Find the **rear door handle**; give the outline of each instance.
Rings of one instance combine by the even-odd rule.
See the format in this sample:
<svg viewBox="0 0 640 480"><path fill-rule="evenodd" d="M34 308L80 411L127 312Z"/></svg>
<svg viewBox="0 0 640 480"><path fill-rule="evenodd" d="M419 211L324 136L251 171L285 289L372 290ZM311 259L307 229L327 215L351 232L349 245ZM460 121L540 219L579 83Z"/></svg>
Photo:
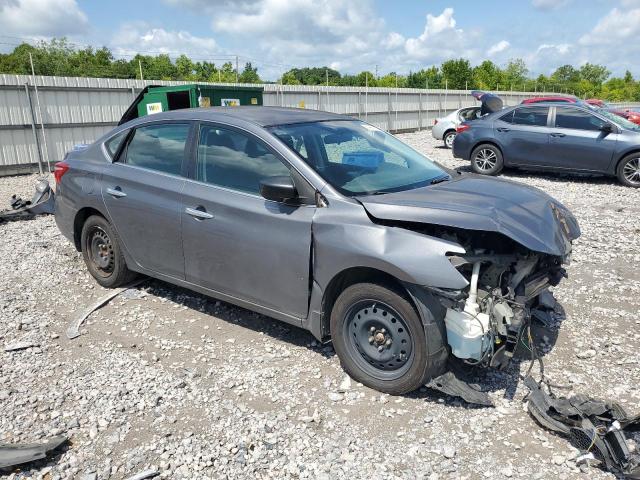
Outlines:
<svg viewBox="0 0 640 480"><path fill-rule="evenodd" d="M214 217L214 215L205 211L203 207L199 207L195 208L187 207L186 209L185 207L185 212L195 218L203 220L208 219L210 219Z"/></svg>
<svg viewBox="0 0 640 480"><path fill-rule="evenodd" d="M557 132L555 133L554 133L549 134L553 137L564 137L567 135L563 133L559 133Z"/></svg>
<svg viewBox="0 0 640 480"><path fill-rule="evenodd" d="M498 126L497 131L502 132L509 132L510 130L509 128L503 127L499 127Z"/></svg>
<svg viewBox="0 0 640 480"><path fill-rule="evenodd" d="M106 192L114 197L118 197L118 198L127 196L128 195L119 188L121 187L115 187L113 188L108 188L107 187Z"/></svg>

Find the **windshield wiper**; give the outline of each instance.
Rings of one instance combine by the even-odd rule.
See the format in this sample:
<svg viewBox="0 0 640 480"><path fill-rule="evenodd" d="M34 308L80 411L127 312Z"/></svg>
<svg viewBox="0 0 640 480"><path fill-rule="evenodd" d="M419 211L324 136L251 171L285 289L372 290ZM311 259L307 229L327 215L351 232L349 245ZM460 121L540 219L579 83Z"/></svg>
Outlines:
<svg viewBox="0 0 640 480"><path fill-rule="evenodd" d="M446 174L441 176L433 178L429 183L429 185L432 185L448 181L451 179L450 175Z"/></svg>

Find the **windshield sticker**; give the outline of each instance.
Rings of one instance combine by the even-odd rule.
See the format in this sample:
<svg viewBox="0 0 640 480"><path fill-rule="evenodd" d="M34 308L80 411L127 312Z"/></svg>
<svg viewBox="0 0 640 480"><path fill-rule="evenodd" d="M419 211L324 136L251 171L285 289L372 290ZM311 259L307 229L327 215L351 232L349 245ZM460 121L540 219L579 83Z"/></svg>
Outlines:
<svg viewBox="0 0 640 480"><path fill-rule="evenodd" d="M351 165L376 170L384 160L383 152L378 151L359 151L354 152L344 152L342 158L342 164L347 165Z"/></svg>

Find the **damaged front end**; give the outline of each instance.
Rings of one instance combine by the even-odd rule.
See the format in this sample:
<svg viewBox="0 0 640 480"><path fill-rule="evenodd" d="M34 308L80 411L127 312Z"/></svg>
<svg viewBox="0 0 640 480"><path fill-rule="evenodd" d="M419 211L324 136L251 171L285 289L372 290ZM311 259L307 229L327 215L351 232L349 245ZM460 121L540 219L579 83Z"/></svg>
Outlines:
<svg viewBox="0 0 640 480"><path fill-rule="evenodd" d="M429 288L446 308L445 323L448 342L452 355L468 364L504 368L508 365L532 318L532 314L541 304L540 297L550 286L555 286L567 275L563 266L569 263L570 253L560 256L531 251L503 235L493 232L466 231L459 229L437 228L427 233L462 245L467 253L450 255L448 260L470 283L465 290L449 290Z"/></svg>

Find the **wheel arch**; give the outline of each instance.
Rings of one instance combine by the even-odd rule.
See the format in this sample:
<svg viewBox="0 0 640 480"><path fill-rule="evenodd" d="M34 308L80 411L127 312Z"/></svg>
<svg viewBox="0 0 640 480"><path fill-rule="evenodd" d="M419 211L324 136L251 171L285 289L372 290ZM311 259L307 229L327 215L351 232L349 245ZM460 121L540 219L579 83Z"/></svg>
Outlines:
<svg viewBox="0 0 640 480"><path fill-rule="evenodd" d="M320 319L321 323L321 331L328 335L330 318L332 310L336 300L342 291L351 286L358 283L376 283L388 286L401 293L409 299L411 299L410 295L408 291L401 280L390 274L381 270L371 267L349 267L337 273L329 282L323 293L321 315ZM411 300L411 304L415 303Z"/></svg>
<svg viewBox="0 0 640 480"><path fill-rule="evenodd" d="M614 175L618 174L617 173L618 168L621 162L627 157L631 155L636 154L640 155L640 148L637 147L633 147L626 151L618 155L618 156L613 163L613 168L611 173Z"/></svg>
<svg viewBox="0 0 640 480"><path fill-rule="evenodd" d="M507 166L507 160L505 156L504 151L502 147L499 143L494 140L490 139L486 139L484 140L480 140L474 143L470 151L470 160L473 161L473 152L479 147L483 145L490 145L498 149L502 156L503 164Z"/></svg>
<svg viewBox="0 0 640 480"><path fill-rule="evenodd" d="M93 215L97 215L103 217L108 221L108 217L103 213L97 209L93 207L82 207L76 214L74 218L73 227L73 237L74 245L77 251L81 251L81 238L82 228L85 222L89 217Z"/></svg>

